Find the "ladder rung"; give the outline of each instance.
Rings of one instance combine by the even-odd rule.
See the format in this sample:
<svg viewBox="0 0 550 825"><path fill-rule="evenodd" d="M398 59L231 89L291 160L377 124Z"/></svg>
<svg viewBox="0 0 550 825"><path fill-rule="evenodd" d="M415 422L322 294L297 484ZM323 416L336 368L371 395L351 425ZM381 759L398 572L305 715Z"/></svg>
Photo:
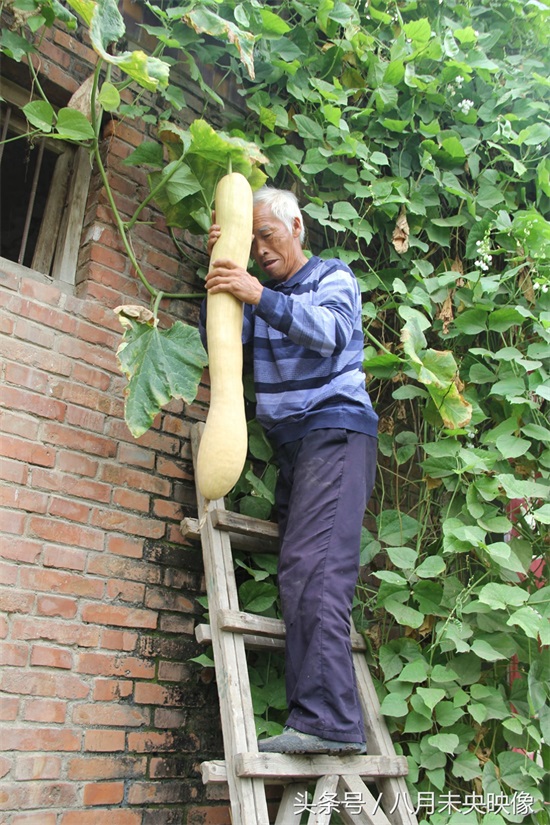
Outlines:
<svg viewBox="0 0 550 825"><path fill-rule="evenodd" d="M401 756L389 757L380 755L352 756L270 754L241 753L235 755L235 769L238 777L261 778L274 780L313 779L330 774L336 774L340 776L385 777L397 777L404 776L409 772L406 758ZM204 783L216 783L228 781L224 761L202 762L201 767Z"/></svg>
<svg viewBox="0 0 550 825"><path fill-rule="evenodd" d="M251 554L278 554L278 540L272 536L256 535L252 533L248 534L229 530L225 527L219 525L219 529L225 532L229 532L229 536L233 549L239 550ZM182 520L180 527L182 534L190 540L199 541L201 537L198 519L187 517ZM212 511L216 513L221 511Z"/></svg>
<svg viewBox="0 0 550 825"><path fill-rule="evenodd" d="M213 510L211 514L213 525L219 529L228 532L233 532L258 538L268 539L276 542L278 538L279 532L277 524L219 508Z"/></svg>
<svg viewBox="0 0 550 825"><path fill-rule="evenodd" d="M270 638L265 636L243 633L243 640L246 648L253 650L269 650L284 651L285 644L284 639L274 638ZM202 624L195 627L195 636L199 644L208 645L212 643L212 636L210 624Z"/></svg>
<svg viewBox="0 0 550 825"><path fill-rule="evenodd" d="M247 635L253 637L253 645L257 650L262 648L262 637L264 637L264 647L270 649L283 646L285 635L284 621L239 611L235 611L221 608L218 612L218 627L223 631L245 634L245 645ZM366 644L363 638L357 631L353 630L351 634L352 650L357 653L366 650ZM201 631L201 638L196 630L196 638L200 643L207 644L211 642L211 632L208 625L200 625Z"/></svg>

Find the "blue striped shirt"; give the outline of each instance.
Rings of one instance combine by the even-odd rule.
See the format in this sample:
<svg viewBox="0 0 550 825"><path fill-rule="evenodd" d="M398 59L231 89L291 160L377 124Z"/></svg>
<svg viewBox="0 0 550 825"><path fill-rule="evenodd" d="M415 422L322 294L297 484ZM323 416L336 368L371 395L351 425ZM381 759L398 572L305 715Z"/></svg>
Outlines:
<svg viewBox="0 0 550 825"><path fill-rule="evenodd" d="M299 439L312 430L323 428L341 428L365 433L376 437L378 420L365 387L365 376L362 368L363 340L360 291L356 278L348 266L338 259L324 261L313 256L301 269L285 282L270 281L265 284L260 304L244 306L243 343L253 343L254 379L256 399L256 417L276 446ZM200 330L204 337L204 324Z"/></svg>

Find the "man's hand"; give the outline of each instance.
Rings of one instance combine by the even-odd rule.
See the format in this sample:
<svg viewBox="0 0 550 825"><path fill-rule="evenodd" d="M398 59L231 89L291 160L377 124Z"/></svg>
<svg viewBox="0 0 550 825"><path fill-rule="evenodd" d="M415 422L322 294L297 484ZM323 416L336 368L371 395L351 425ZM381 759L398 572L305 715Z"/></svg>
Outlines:
<svg viewBox="0 0 550 825"><path fill-rule="evenodd" d="M218 259L211 263L211 268L206 277L205 286L210 293L229 292L244 303L257 305L260 301L263 290L261 283L252 275L232 261L227 259Z"/></svg>
<svg viewBox="0 0 550 825"><path fill-rule="evenodd" d="M215 212L212 212L212 217L213 223L210 228L209 233L207 244L207 253L210 258L215 244L219 238L221 234L221 227L215 223Z"/></svg>

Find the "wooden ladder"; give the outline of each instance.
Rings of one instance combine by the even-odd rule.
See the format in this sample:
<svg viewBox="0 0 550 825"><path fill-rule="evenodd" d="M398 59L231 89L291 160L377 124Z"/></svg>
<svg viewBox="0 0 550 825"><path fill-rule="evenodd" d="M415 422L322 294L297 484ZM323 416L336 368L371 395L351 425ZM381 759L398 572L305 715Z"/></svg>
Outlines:
<svg viewBox="0 0 550 825"><path fill-rule="evenodd" d="M407 772L406 758L397 755L380 711L379 701L366 663L364 639L352 628L352 644L355 668L366 728L368 756L312 756L258 753L257 741L245 648L284 651L284 625L282 621L245 613L239 607L232 548L258 553L277 553L277 525L226 511L222 500L206 502L197 487L199 520L184 519L182 528L187 537L201 540L204 564L210 624L196 627L196 638L203 644L212 644L220 706L225 760L202 762L201 769L204 783L228 783L233 825L299 825L305 812L309 812L308 825L330 825L335 811L345 825L417 825L404 778ZM277 812L270 818L265 784L279 784L284 786ZM195 463L203 424L196 424L192 430L192 450ZM307 790L315 782L313 801L307 802Z"/></svg>

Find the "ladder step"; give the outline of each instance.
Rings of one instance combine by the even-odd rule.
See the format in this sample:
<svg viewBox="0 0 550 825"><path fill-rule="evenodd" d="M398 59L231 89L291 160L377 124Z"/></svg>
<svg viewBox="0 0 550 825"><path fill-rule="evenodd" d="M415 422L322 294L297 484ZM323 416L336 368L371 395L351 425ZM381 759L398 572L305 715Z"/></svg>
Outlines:
<svg viewBox="0 0 550 825"><path fill-rule="evenodd" d="M259 520L237 514L219 510L212 510L212 523L223 532L228 532L233 548L252 554L279 554L277 525L271 523L275 529L270 528L266 531L258 531L250 522L265 524ZM198 519L187 517L182 520L180 527L182 534L190 540L199 541L201 537ZM232 515L231 526L224 516ZM234 524L240 529L233 529Z"/></svg>
<svg viewBox="0 0 550 825"><path fill-rule="evenodd" d="M282 620L257 615L228 609L218 609L218 625L219 629L230 632L244 634L246 644L248 635L253 646L257 649L272 649L276 647L284 647L285 631L285 626ZM362 652L366 650L366 644L362 636L353 629L351 633L352 651L357 652ZM209 644L211 640L211 632L208 625L200 625L201 633L201 638L199 638L197 627L196 634L197 640L204 644ZM264 640L262 645L262 636Z"/></svg>
<svg viewBox="0 0 550 825"><path fill-rule="evenodd" d="M313 779L330 774L341 776L382 777L400 777L408 774L407 758L400 756L390 757L378 755L354 756L307 755L239 753L235 757L235 770L238 777L263 778L269 780ZM225 760L202 762L201 769L204 783L218 783L227 781Z"/></svg>

